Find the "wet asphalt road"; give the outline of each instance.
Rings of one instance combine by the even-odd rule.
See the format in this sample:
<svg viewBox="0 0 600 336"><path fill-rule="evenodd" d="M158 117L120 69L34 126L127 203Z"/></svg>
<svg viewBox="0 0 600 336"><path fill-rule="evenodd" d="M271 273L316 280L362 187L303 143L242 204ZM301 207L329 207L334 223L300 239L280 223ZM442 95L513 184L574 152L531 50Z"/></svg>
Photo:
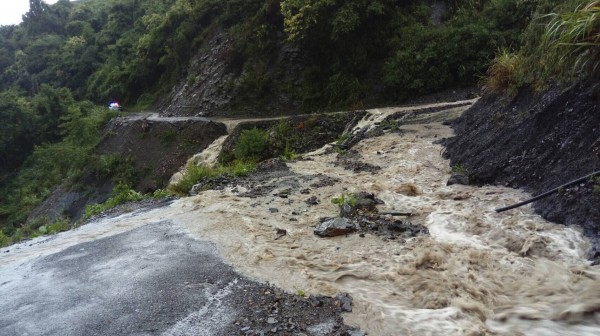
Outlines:
<svg viewBox="0 0 600 336"><path fill-rule="evenodd" d="M30 260L23 263L0 266L0 335L215 335L219 335L225 326L234 320L237 311L223 299L249 280L244 280L220 260L213 245L193 239L179 228L166 221L138 227L131 231L70 247L60 252Z"/></svg>

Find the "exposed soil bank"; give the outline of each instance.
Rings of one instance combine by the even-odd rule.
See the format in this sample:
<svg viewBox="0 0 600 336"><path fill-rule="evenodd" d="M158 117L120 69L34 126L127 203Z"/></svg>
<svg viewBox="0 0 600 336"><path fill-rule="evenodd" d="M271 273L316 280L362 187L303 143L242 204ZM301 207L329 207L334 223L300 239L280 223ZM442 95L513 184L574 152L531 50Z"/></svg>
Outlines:
<svg viewBox="0 0 600 336"><path fill-rule="evenodd" d="M136 172L140 173L140 180L134 189L144 192L152 191L165 187L171 176L193 155L200 152L213 142L217 138L227 133L225 125L201 118L144 118L140 119L130 118L117 118L108 125L105 137L99 147L99 152L105 154L118 154L132 159Z"/></svg>
<svg viewBox="0 0 600 336"><path fill-rule="evenodd" d="M118 156L131 162L138 181L133 188L144 193L151 192L166 186L171 176L180 169L191 156L202 151L217 138L228 133L224 124L203 118L160 118L150 114L136 114L123 118L115 118L109 122L104 131L104 138L97 148L98 153ZM74 222L82 216L87 205L105 202L111 195L115 182L108 176L104 176L95 172L86 172L76 185L69 181L60 186L39 206L31 212L29 219L42 218L50 222L66 216Z"/></svg>
<svg viewBox="0 0 600 336"><path fill-rule="evenodd" d="M581 83L566 89L555 86L541 94L536 94L529 89L523 89L512 99L487 95L452 123L456 136L446 141L446 157L451 159L451 166L467 169L472 184L499 184L524 189L533 194L538 194L600 169L600 98L593 93L594 87L588 83ZM594 242L589 257L600 258L600 181L596 180L577 185L534 203L534 209L545 218L553 222L582 226L586 235Z"/></svg>

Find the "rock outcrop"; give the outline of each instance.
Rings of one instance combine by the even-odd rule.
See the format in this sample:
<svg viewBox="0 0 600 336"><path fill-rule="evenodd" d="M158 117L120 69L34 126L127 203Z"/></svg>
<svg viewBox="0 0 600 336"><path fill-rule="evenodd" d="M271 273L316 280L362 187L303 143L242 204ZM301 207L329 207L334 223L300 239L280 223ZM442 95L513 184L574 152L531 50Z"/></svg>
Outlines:
<svg viewBox="0 0 600 336"><path fill-rule="evenodd" d="M544 92L537 94L530 89L522 89L513 99L489 95L484 97L453 123L457 135L446 142L445 156L451 159L451 165L461 165L468 171L471 184L501 184L517 188L522 188L536 195L600 169L600 98L598 84L580 83L568 88L555 86ZM600 253L600 181L591 180L533 203L535 210L547 219L559 223L582 226L586 235L594 241L592 256L598 257Z"/></svg>

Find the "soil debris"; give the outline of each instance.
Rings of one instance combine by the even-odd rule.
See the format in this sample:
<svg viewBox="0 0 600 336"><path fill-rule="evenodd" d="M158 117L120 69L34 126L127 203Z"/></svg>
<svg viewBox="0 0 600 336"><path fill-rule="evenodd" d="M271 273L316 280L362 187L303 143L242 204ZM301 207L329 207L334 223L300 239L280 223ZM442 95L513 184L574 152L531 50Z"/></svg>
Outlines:
<svg viewBox="0 0 600 336"><path fill-rule="evenodd" d="M366 172L375 173L381 170L381 167L377 166L364 162L362 156L355 150L349 150L338 154L334 165L343 167L344 169L352 171L357 173L360 172Z"/></svg>
<svg viewBox="0 0 600 336"><path fill-rule="evenodd" d="M224 331L223 335L243 335L248 336L271 335L300 335L304 334L313 335L342 336L353 335L349 332L359 332L359 330L345 325L340 313L352 311L352 298L346 294L334 298L323 296L312 296L306 297L302 290L298 290L295 294L290 294L272 286L265 285L261 286L250 286L242 289L234 303L237 308L242 307L242 311L238 315L235 321Z"/></svg>

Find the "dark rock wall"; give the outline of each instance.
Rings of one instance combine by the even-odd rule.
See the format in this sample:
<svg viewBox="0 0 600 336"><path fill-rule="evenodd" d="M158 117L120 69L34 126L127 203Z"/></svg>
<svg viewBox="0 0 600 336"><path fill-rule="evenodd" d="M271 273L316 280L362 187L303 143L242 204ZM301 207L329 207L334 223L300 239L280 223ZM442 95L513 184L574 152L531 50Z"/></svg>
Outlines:
<svg viewBox="0 0 600 336"><path fill-rule="evenodd" d="M156 107L164 116L265 116L297 113L300 103L295 96L302 84L302 74L306 61L299 49L287 44L282 40L277 42L277 47L270 55L266 55L263 63L252 66L245 65L246 60L235 48L232 38L218 29L202 48L191 58L186 71L178 81L169 94L159 100Z"/></svg>
<svg viewBox="0 0 600 336"><path fill-rule="evenodd" d="M533 194L539 194L575 179L600 170L600 100L591 83L580 83L566 89L556 86L540 94L536 94L530 89L522 89L514 99L487 95L452 124L457 135L446 141L445 155L451 159L451 165L461 165L467 169L472 184L500 184L524 189ZM594 241L592 257L600 255L600 180L579 184L534 203L535 210L547 219L559 223L582 226L586 235Z"/></svg>

